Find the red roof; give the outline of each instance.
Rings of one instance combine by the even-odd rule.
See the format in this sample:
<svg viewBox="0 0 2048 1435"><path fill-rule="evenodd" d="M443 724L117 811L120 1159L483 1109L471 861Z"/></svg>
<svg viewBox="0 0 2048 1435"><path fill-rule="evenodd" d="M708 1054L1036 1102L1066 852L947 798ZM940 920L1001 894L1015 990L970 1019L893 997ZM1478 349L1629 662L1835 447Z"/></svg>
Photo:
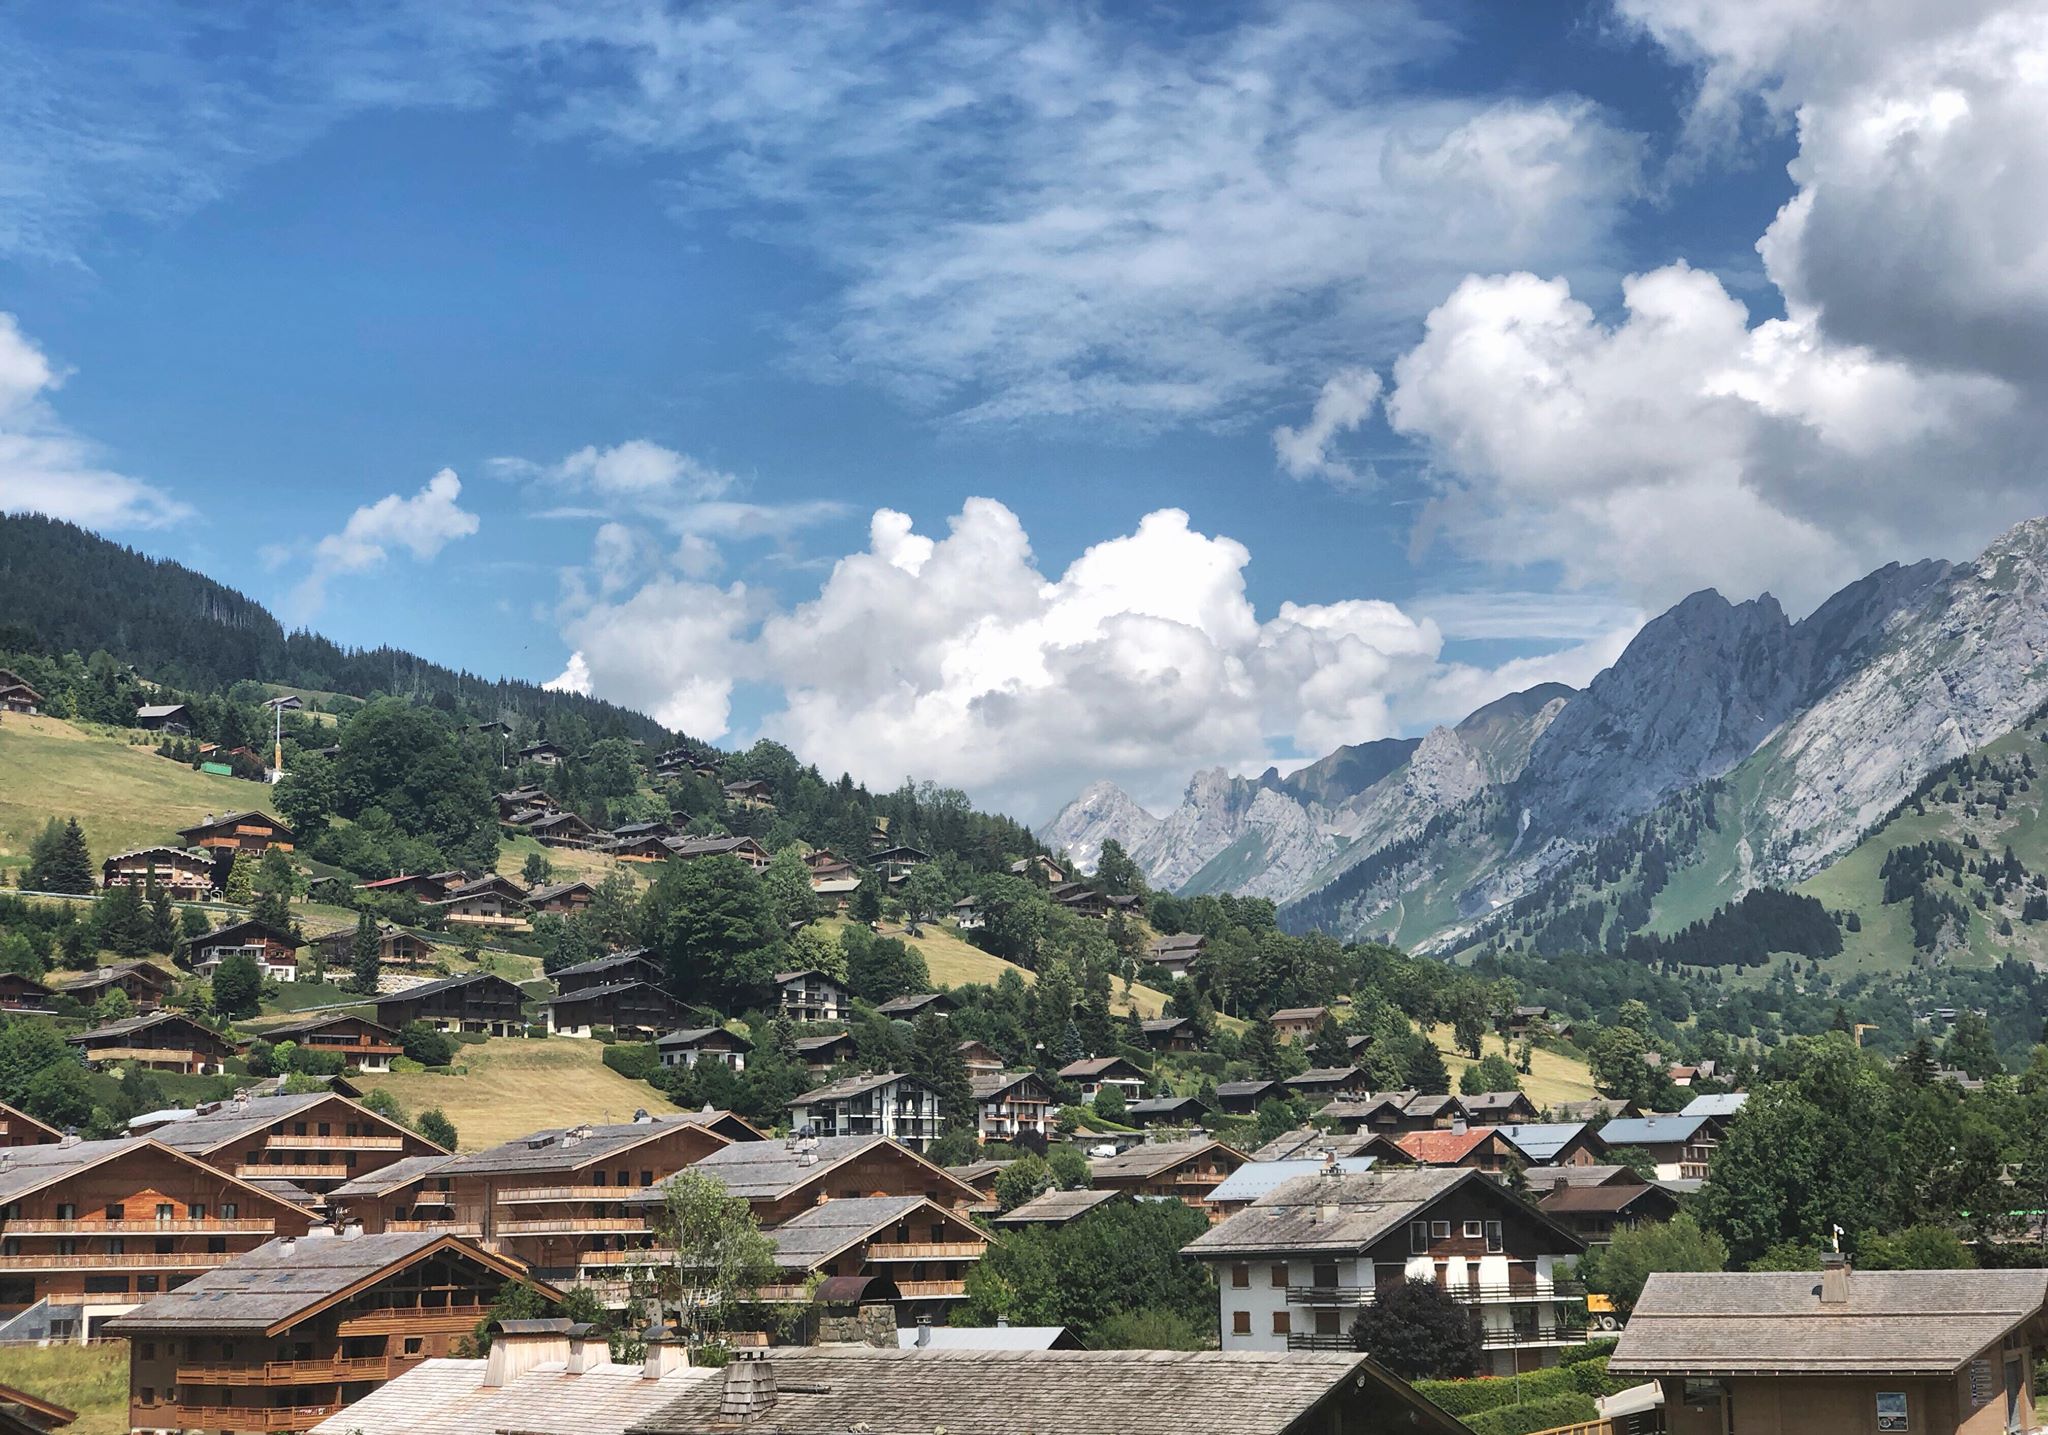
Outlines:
<svg viewBox="0 0 2048 1435"><path fill-rule="evenodd" d="M1407 1133L1397 1138L1395 1143L1421 1164L1435 1166L1455 1165L1496 1134L1493 1128L1479 1127L1460 1132L1447 1130L1430 1130Z"/></svg>

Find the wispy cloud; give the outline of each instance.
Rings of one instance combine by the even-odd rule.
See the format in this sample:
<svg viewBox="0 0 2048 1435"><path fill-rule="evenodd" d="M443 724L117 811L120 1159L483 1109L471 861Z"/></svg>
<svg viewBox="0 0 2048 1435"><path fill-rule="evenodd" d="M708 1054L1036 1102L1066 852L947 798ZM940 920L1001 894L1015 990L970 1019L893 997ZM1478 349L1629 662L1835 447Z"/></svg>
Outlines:
<svg viewBox="0 0 2048 1435"><path fill-rule="evenodd" d="M419 561L431 560L452 541L475 534L481 525L477 515L460 507L461 482L453 470L443 468L409 499L394 493L356 509L341 529L315 543L310 568L293 591L290 604L296 619L306 621L323 606L329 583L338 576L363 572L382 566L393 549L403 550Z"/></svg>

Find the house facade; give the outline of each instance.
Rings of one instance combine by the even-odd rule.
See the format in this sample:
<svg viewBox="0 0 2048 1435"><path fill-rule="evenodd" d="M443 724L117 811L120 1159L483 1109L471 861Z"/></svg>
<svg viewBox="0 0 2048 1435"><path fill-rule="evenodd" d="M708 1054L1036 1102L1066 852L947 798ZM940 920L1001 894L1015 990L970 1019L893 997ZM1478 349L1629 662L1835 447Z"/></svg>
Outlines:
<svg viewBox="0 0 2048 1435"><path fill-rule="evenodd" d="M644 982L631 981L578 989L545 999L540 1006L542 1022L551 1034L574 1037L591 1037L606 1028L625 1040L647 1041L690 1024L693 1011L661 988Z"/></svg>
<svg viewBox="0 0 2048 1435"><path fill-rule="evenodd" d="M1148 1081L1145 1073L1122 1057L1088 1058L1070 1063L1056 1072L1060 1080L1074 1083L1079 1089L1083 1098L1092 1101L1104 1087L1115 1087L1129 1100L1140 1099L1144 1094Z"/></svg>
<svg viewBox="0 0 2048 1435"><path fill-rule="evenodd" d="M341 1058L348 1066L363 1072L382 1073L390 1071L392 1061L403 1053L399 1033L365 1018L344 1014L335 1015L265 1028L260 1035L274 1045L289 1041L304 1049L333 1054Z"/></svg>
<svg viewBox="0 0 2048 1435"><path fill-rule="evenodd" d="M284 983L295 982L298 976L297 950L305 944L292 934L251 919L230 924L204 936L192 938L186 950L188 964L196 974L209 977L231 956L248 956L265 979Z"/></svg>
<svg viewBox="0 0 2048 1435"><path fill-rule="evenodd" d="M1034 1071L1010 1072L1000 1071L969 1076L976 1105L978 1130L983 1141L1014 1141L1023 1135L1048 1140L1056 1131L1057 1109L1052 1088Z"/></svg>
<svg viewBox="0 0 2048 1435"><path fill-rule="evenodd" d="M1557 1351L1586 1337L1584 1292L1567 1275L1584 1244L1478 1171L1416 1168L1349 1174L1334 1170L1296 1178L1261 1196L1186 1247L1185 1253L1210 1265L1219 1280L1219 1340L1223 1351L1347 1350L1355 1317L1383 1289L1413 1279L1433 1281L1474 1311L1491 1374L1510 1374L1556 1363Z"/></svg>
<svg viewBox="0 0 2048 1435"><path fill-rule="evenodd" d="M940 1114L937 1094L917 1078L890 1071L850 1078L815 1089L790 1102L792 1130L818 1137L853 1136L877 1136L893 1140L915 1151L921 1151L940 1134Z"/></svg>
<svg viewBox="0 0 2048 1435"><path fill-rule="evenodd" d="M508 878L494 873L478 879L449 887L446 895L428 904L440 908L448 922L476 927L523 931L530 929L530 915L525 891Z"/></svg>
<svg viewBox="0 0 2048 1435"><path fill-rule="evenodd" d="M178 832L187 846L259 855L273 848L291 852L295 839L292 830L280 821L259 811L225 813L218 817L208 814L203 821Z"/></svg>
<svg viewBox="0 0 2048 1435"><path fill-rule="evenodd" d="M152 882L175 901L203 900L214 893L214 859L207 851L157 845L108 857L102 865L102 887L131 886L145 890Z"/></svg>
<svg viewBox="0 0 2048 1435"><path fill-rule="evenodd" d="M187 1075L215 1075L224 1071L225 1063L241 1049L218 1031L177 1013L159 1011L110 1023L66 1038L68 1043L81 1049L85 1062L96 1069L132 1061L142 1066Z"/></svg>
<svg viewBox="0 0 2048 1435"><path fill-rule="evenodd" d="M153 1139L255 1184L269 1182L318 1195L352 1179L411 1156L444 1155L443 1149L400 1124L339 1093L324 1091L289 1095L239 1095L228 1100L203 1104L192 1114L152 1129Z"/></svg>
<svg viewBox="0 0 2048 1435"><path fill-rule="evenodd" d="M1709 1175L1714 1151L1718 1145L1718 1128L1712 1118L1701 1116L1652 1115L1608 1121L1599 1129L1599 1139L1608 1152L1624 1148L1638 1148L1648 1153L1659 1181L1704 1181Z"/></svg>
<svg viewBox="0 0 2048 1435"><path fill-rule="evenodd" d="M422 1021L442 1031L469 1031L498 1036L518 1035L523 1031L525 994L518 986L495 974L478 972L437 980L371 999L381 1025L400 1030L413 1021Z"/></svg>
<svg viewBox="0 0 2048 1435"><path fill-rule="evenodd" d="M722 1064L736 1073L743 1071L753 1044L748 1037L721 1027L699 1027L672 1031L657 1038L655 1044L659 1061L665 1067L694 1067L702 1063Z"/></svg>
<svg viewBox="0 0 2048 1435"><path fill-rule="evenodd" d="M798 1022L820 1022L843 1021L850 1017L852 998L844 985L821 971L807 969L777 973L773 978L777 993L778 1013Z"/></svg>
<svg viewBox="0 0 2048 1435"><path fill-rule="evenodd" d="M1276 1009L1269 1019L1276 1036L1283 1041L1308 1042L1313 1040L1329 1017L1328 1010L1322 1006Z"/></svg>
<svg viewBox="0 0 2048 1435"><path fill-rule="evenodd" d="M1208 1201L1213 1190L1249 1159L1245 1154L1217 1140L1195 1138L1176 1141L1145 1142L1117 1155L1091 1160L1091 1185L1097 1190L1116 1190L1141 1198L1170 1198L1215 1215Z"/></svg>

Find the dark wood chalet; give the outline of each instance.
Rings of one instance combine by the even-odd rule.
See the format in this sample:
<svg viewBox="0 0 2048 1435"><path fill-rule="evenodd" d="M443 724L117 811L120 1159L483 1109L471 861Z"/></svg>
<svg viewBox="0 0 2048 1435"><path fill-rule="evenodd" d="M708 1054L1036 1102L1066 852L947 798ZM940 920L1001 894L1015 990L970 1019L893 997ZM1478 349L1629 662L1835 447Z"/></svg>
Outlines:
<svg viewBox="0 0 2048 1435"><path fill-rule="evenodd" d="M215 859L207 851L165 846L156 846L122 853L108 858L102 865L102 887L132 886L146 890L152 883L175 900L202 900L214 892Z"/></svg>
<svg viewBox="0 0 2048 1435"><path fill-rule="evenodd" d="M52 998L58 993L42 982L18 972L0 972L0 1010L12 1012L35 1012L46 1011Z"/></svg>
<svg viewBox="0 0 2048 1435"><path fill-rule="evenodd" d="M93 1005L110 990L120 990L139 1011L154 1009L176 988L178 978L171 972L149 961L136 960L109 964L80 975L60 978L57 982L58 989L65 995L87 1006Z"/></svg>
<svg viewBox="0 0 2048 1435"><path fill-rule="evenodd" d="M642 982L656 986L665 984L666 973L645 947L617 952L558 970L551 975L558 992L564 995L591 988L610 986L628 982Z"/></svg>
<svg viewBox="0 0 2048 1435"><path fill-rule="evenodd" d="M429 904L441 909L448 922L483 927L526 931L530 925L525 891L510 879L497 874L490 874L450 888L446 896Z"/></svg>
<svg viewBox="0 0 2048 1435"><path fill-rule="evenodd" d="M691 1025L696 1017L694 1010L656 986L638 980L578 989L546 998L541 1004L542 1021L553 1035L592 1037L602 1028L608 1028L622 1039L644 1041Z"/></svg>
<svg viewBox="0 0 2048 1435"><path fill-rule="evenodd" d="M363 1017L346 1014L333 1015L266 1028L259 1034L274 1045L290 1041L305 1049L338 1055L351 1067L366 1072L389 1072L393 1059L402 1054L399 1032Z"/></svg>
<svg viewBox="0 0 2048 1435"><path fill-rule="evenodd" d="M530 910L535 914L571 915L587 908L595 895L595 888L590 882L578 879L534 888L527 892L526 897Z"/></svg>
<svg viewBox="0 0 2048 1435"><path fill-rule="evenodd" d="M45 700L43 695L12 671L0 669L0 712L12 713L29 716L37 715Z"/></svg>
<svg viewBox="0 0 2048 1435"><path fill-rule="evenodd" d="M680 860L695 860L708 857L730 856L757 870L765 869L772 859L764 847L751 836L725 837L669 838L664 844L673 858Z"/></svg>
<svg viewBox="0 0 2048 1435"><path fill-rule="evenodd" d="M521 829L545 845L569 848L590 848L607 839L609 835L600 831L573 812L559 811L539 816L523 824Z"/></svg>
<svg viewBox="0 0 2048 1435"><path fill-rule="evenodd" d="M196 974L209 977L232 956L248 956L266 979L289 983L297 979L297 951L304 943L287 931L281 931L253 919L247 919L221 928L207 935L190 939L184 951L185 964Z"/></svg>
<svg viewBox="0 0 2048 1435"><path fill-rule="evenodd" d="M523 1006L526 994L517 985L495 974L478 972L445 978L370 999L380 1024L398 1031L417 1020L441 1030L477 1032L500 1036L518 1035L524 1030Z"/></svg>
<svg viewBox="0 0 2048 1435"><path fill-rule="evenodd" d="M188 846L260 854L274 847L291 852L295 839L292 830L280 821L259 811L230 812L217 817L210 814L201 822L181 830L178 834Z"/></svg>
<svg viewBox="0 0 2048 1435"><path fill-rule="evenodd" d="M836 1066L857 1060L857 1045L850 1033L841 1032L832 1034L798 1038L796 1042L798 1057L813 1076L821 1075Z"/></svg>
<svg viewBox="0 0 2048 1435"><path fill-rule="evenodd" d="M188 706L184 704L148 704L137 707L133 724L137 728L173 736L189 736L193 729L193 718Z"/></svg>
<svg viewBox="0 0 2048 1435"><path fill-rule="evenodd" d="M442 955L431 941L419 934L386 922L378 927L379 962L384 967L402 970L418 970L435 966L442 960ZM330 969L348 967L353 961L355 930L348 926L313 938L309 945Z"/></svg>
<svg viewBox="0 0 2048 1435"><path fill-rule="evenodd" d="M191 1075L219 1074L240 1048L216 1030L175 1012L158 1012L122 1020L68 1037L66 1041L82 1050L87 1064L98 1068L135 1060L141 1066Z"/></svg>

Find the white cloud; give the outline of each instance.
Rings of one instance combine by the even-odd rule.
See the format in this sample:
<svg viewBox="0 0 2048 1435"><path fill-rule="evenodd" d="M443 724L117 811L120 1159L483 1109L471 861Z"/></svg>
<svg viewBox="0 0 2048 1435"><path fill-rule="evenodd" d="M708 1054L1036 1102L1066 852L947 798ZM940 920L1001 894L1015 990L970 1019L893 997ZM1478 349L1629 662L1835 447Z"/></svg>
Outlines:
<svg viewBox="0 0 2048 1435"><path fill-rule="evenodd" d="M163 527L191 516L191 508L162 489L104 466L98 446L65 428L45 398L64 378L37 344L22 332L14 315L0 311L0 512L37 512L97 529Z"/></svg>
<svg viewBox="0 0 2048 1435"><path fill-rule="evenodd" d="M1345 483L1357 482L1359 476L1349 462L1332 454L1332 445L1339 435L1354 432L1369 419L1382 391L1381 377L1370 369L1350 368L1338 371L1324 382L1307 424L1298 429L1284 425L1273 429L1272 438L1278 462L1294 478L1322 477Z"/></svg>
<svg viewBox="0 0 2048 1435"><path fill-rule="evenodd" d="M508 476L534 479L611 499L646 504L718 498L738 484L738 478L686 454L645 439L631 439L610 447L585 446L552 464L538 464L515 456L491 459L492 470Z"/></svg>
<svg viewBox="0 0 2048 1435"><path fill-rule="evenodd" d="M589 664L581 650L571 653L562 673L555 678L542 684L544 690L589 696L594 692Z"/></svg>
<svg viewBox="0 0 2048 1435"><path fill-rule="evenodd" d="M341 530L317 541L309 569L292 594L292 608L301 621L314 615L324 603L328 583L337 576L363 572L381 565L395 547L422 561L430 560L452 541L475 534L481 525L477 515L458 506L462 483L452 469L443 468L409 499L393 493L354 511Z"/></svg>
<svg viewBox="0 0 2048 1435"><path fill-rule="evenodd" d="M1443 662L1438 628L1388 602L1286 603L1262 621L1244 590L1250 552L1231 538L1200 534L1177 509L1148 514L1133 532L1095 544L1057 575L1041 571L1018 517L999 501L970 498L939 538L918 534L903 513L876 511L866 547L839 560L812 599L778 610L757 594L657 575L624 601L570 600L562 627L574 655L559 682L639 705L701 737L722 737L731 725L732 676L744 674L778 693L758 726L824 769L887 785L909 775L962 785L984 799L1043 817L1083 782L1108 774L1149 800L1171 796L1194 768L1217 763L1243 770L1444 719L1527 682L1586 670L1583 652L1509 664L1497 671Z"/></svg>

